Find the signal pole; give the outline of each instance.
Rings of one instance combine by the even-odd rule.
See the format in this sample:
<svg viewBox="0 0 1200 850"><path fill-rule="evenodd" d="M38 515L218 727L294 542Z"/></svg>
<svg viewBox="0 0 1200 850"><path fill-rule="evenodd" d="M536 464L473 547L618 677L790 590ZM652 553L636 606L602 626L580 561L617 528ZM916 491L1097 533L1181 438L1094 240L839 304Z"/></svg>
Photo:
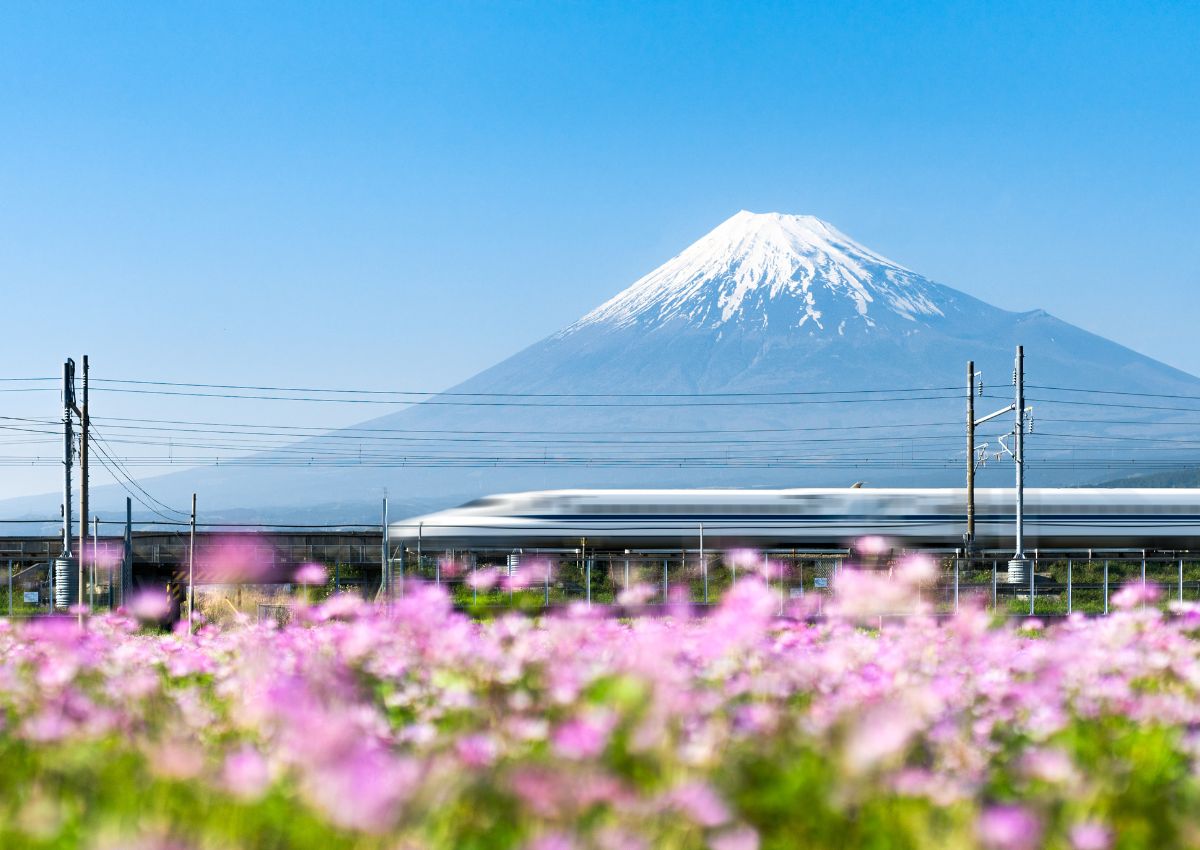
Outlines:
<svg viewBox="0 0 1200 850"><path fill-rule="evenodd" d="M967 498L966 529L964 543L968 558L972 550L975 533L975 495L974 491L975 475L975 409L974 405L975 387L975 378L974 361L969 361L967 365L968 388L967 407L967 443L966 447L967 469L966 494Z"/></svg>
<svg viewBox="0 0 1200 850"><path fill-rule="evenodd" d="M1015 400L1014 448L1011 453L1014 458L1016 499L1015 512L1015 552L1009 563L1009 583L1022 582L1028 570L1031 586L1034 581L1029 560L1025 557L1024 546L1023 516L1024 510L1024 456L1023 449L1026 411L1024 393L1024 361L1023 346L1017 346L1014 368Z"/></svg>
<svg viewBox="0 0 1200 850"><path fill-rule="evenodd" d="M64 445L63 514L62 551L55 565L53 588L54 606L60 608L69 608L71 598L69 583L70 572L72 567L72 486L71 473L74 451L73 426L72 414L75 402L74 391L74 377L75 365L73 359L66 359L63 368L63 383L62 388Z"/></svg>

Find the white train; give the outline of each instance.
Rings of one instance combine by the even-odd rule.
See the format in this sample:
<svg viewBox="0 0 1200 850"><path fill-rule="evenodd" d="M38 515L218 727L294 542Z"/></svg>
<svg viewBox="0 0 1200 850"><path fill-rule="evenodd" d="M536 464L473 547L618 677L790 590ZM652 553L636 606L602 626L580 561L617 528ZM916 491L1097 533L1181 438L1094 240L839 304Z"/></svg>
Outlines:
<svg viewBox="0 0 1200 850"><path fill-rule="evenodd" d="M696 548L702 531L707 547L841 547L862 536L882 535L903 545L960 546L965 528L965 489L841 489L759 490L709 489L673 490L555 490L487 496L457 507L391 524L392 540L429 549L575 547L586 537L588 547L611 549L666 547ZM1025 492L1026 547L1133 547L1179 549L1200 547L1200 489L1054 489L1028 488ZM976 490L976 543L981 547L1011 547L1014 533L1014 490L981 488Z"/></svg>

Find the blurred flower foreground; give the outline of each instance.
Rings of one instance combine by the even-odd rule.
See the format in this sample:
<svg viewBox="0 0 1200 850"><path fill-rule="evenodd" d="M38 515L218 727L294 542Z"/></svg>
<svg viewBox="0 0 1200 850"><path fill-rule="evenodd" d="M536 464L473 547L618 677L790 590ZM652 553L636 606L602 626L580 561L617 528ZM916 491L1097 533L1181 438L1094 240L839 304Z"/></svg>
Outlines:
<svg viewBox="0 0 1200 850"><path fill-rule="evenodd" d="M1124 609L1105 619L999 625L977 608L940 621L921 614L903 573L889 577L845 570L837 596L816 619L802 602L781 618L779 597L754 577L740 582L709 616L629 619L581 607L543 621L512 614L479 623L456 611L436 587L414 587L388 611L346 595L297 608L288 625L239 623L163 633L140 629L133 613L78 622L73 618L0 623L0 847L163 848L612 848L1025 848L1193 847L1200 844L1200 611L1146 606L1146 590L1123 594ZM912 606L908 616L880 618L871 605Z"/></svg>

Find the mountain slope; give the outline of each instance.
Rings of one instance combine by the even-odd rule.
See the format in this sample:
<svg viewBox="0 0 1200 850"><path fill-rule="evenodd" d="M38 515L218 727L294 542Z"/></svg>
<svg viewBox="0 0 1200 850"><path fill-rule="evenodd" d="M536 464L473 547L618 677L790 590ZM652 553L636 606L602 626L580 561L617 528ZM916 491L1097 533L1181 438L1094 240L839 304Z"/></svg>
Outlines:
<svg viewBox="0 0 1200 850"><path fill-rule="evenodd" d="M212 508L254 508L263 518L332 501L373 507L384 486L395 497L430 505L495 491L551 486L819 486L866 479L873 484L955 485L961 480L964 365L974 359L991 396L978 401L982 413L1003 405L1010 398L1013 348L1025 345L1030 393L1039 420L1052 423L1029 442L1048 458L1091 457L1089 448L1052 436L1074 428L1102 440L1137 432L1137 424L1111 424L1111 410L1070 403L1056 387L1200 395L1200 380L1039 311L1011 313L932 281L874 252L817 218L742 212L574 323L436 398L358 426L388 434L395 467L245 468L230 464L166 475L148 483L163 500L181 505L195 489ZM1074 484L1114 477L1087 467L1030 463L1030 484ZM586 463L588 456L684 457L676 466ZM470 452L477 458L508 456L507 463L413 465L412 455L461 457ZM1010 464L992 464L982 473L984 482L1005 483L1011 474ZM875 394L869 401L847 390L934 388L923 392ZM317 455L330 441L318 438L299 445ZM1009 427L998 421L981 432L981 441ZM96 501L105 507L120 494L99 492ZM452 438L448 432L489 432L486 436ZM1126 423L1155 414L1125 412ZM496 394L531 394L515 401ZM439 439L406 435L440 433Z"/></svg>

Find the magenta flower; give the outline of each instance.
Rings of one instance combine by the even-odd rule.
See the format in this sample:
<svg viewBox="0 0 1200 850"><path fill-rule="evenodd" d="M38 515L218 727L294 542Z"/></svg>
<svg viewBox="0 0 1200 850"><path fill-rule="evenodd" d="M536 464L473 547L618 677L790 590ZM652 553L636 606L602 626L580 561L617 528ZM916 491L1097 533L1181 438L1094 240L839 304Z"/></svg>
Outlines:
<svg viewBox="0 0 1200 850"><path fill-rule="evenodd" d="M611 724L595 718L580 718L567 721L556 728L552 734L551 740L555 750L560 756L570 759L588 759L599 755L607 744Z"/></svg>
<svg viewBox="0 0 1200 850"><path fill-rule="evenodd" d="M1112 845L1112 836L1109 830L1103 825L1094 821L1088 821L1074 825L1069 832L1069 839L1073 850L1108 850Z"/></svg>
<svg viewBox="0 0 1200 850"><path fill-rule="evenodd" d="M643 605L651 600L660 592L659 588L646 584L631 584L629 588L621 592L617 598L617 603L622 606L633 607Z"/></svg>
<svg viewBox="0 0 1200 850"><path fill-rule="evenodd" d="M760 843L758 834L752 829L745 827L740 827L716 834L709 842L713 850L758 850Z"/></svg>
<svg viewBox="0 0 1200 850"><path fill-rule="evenodd" d="M304 585L324 585L328 579L328 574L326 569L322 564L309 562L302 565L298 568L294 576L294 582Z"/></svg>
<svg viewBox="0 0 1200 850"><path fill-rule="evenodd" d="M863 555L876 556L884 554L890 549L890 545L886 539L880 536L865 536L857 540L854 545L854 549Z"/></svg>
<svg viewBox="0 0 1200 850"><path fill-rule="evenodd" d="M465 582L468 586L480 590L489 590L496 586L500 579L500 573L494 568L485 568L472 571L467 575Z"/></svg>
<svg viewBox="0 0 1200 850"><path fill-rule="evenodd" d="M157 589L149 589L138 592L131 600L129 606L130 613L138 620L144 622L155 622L166 618L172 610L171 600L165 592Z"/></svg>
<svg viewBox="0 0 1200 850"><path fill-rule="evenodd" d="M668 794L669 803L684 812L698 825L708 828L719 826L729 821L730 817L729 809L725 803L709 785L699 782L691 782L678 786Z"/></svg>
<svg viewBox="0 0 1200 850"><path fill-rule="evenodd" d="M257 751L247 746L234 751L226 758L222 775L225 787L234 795L243 799L256 799L264 793L269 783L269 772L265 761Z"/></svg>
<svg viewBox="0 0 1200 850"><path fill-rule="evenodd" d="M1026 808L1015 805L999 805L985 809L978 821L977 834L982 844L991 850L1033 850L1038 846L1041 839L1041 826L1037 817Z"/></svg>
<svg viewBox="0 0 1200 850"><path fill-rule="evenodd" d="M1161 590L1154 584L1143 584L1139 582L1131 582L1126 584L1119 590L1111 596L1110 601L1113 607L1120 610L1131 610L1146 604L1155 604L1161 596Z"/></svg>

